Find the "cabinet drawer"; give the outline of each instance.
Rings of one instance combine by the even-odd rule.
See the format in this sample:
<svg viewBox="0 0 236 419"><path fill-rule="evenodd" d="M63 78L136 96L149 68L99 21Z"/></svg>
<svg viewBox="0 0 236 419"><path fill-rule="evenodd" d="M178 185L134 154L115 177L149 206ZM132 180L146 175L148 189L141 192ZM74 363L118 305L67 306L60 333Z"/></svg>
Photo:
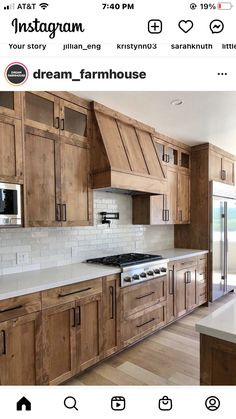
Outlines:
<svg viewBox="0 0 236 419"><path fill-rule="evenodd" d="M206 302L207 300L207 284L202 283L204 284L199 284L198 289L198 297L199 299L198 304L200 305Z"/></svg>
<svg viewBox="0 0 236 419"><path fill-rule="evenodd" d="M185 259L179 260L180 261L174 263L174 266L176 270L187 268L189 268L196 265L197 263L197 258L195 257L190 257Z"/></svg>
<svg viewBox="0 0 236 419"><path fill-rule="evenodd" d="M40 293L31 294L17 297L15 297L0 301L0 322L8 320L25 315L26 314L36 312L41 310L41 304Z"/></svg>
<svg viewBox="0 0 236 419"><path fill-rule="evenodd" d="M46 291L42 292L42 309L46 308L78 300L81 298L88 297L95 295L102 291L102 278L98 278L98 279L86 281L66 286L56 288Z"/></svg>
<svg viewBox="0 0 236 419"><path fill-rule="evenodd" d="M140 312L136 313L129 317L122 323L121 328L121 339L124 346L134 342L139 339L161 327L166 323L166 304L165 302L157 304L150 307L140 314Z"/></svg>
<svg viewBox="0 0 236 419"><path fill-rule="evenodd" d="M198 268L198 280L199 284L203 284L205 283L206 285L207 281L207 266L201 264Z"/></svg>
<svg viewBox="0 0 236 419"><path fill-rule="evenodd" d="M122 296L121 298L123 310L122 309L123 317L125 318L136 312L144 309L150 306L161 302L166 300L167 296L167 290L166 286L167 282L167 277L166 276L151 280L143 284L136 285L128 288L122 289Z"/></svg>
<svg viewBox="0 0 236 419"><path fill-rule="evenodd" d="M204 264L205 263L206 265L207 261L207 256L209 255L206 254L204 254L197 257L197 259L199 264Z"/></svg>

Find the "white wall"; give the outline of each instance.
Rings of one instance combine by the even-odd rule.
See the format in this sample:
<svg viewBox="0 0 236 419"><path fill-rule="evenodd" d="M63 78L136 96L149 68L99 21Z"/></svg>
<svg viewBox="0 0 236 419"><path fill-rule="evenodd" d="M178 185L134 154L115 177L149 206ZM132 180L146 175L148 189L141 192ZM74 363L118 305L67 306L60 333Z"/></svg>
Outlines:
<svg viewBox="0 0 236 419"><path fill-rule="evenodd" d="M135 251L139 252L151 250L165 249L174 247L174 231L173 226L136 226L132 225L132 198L126 195L95 191L94 196L94 226L90 227L54 228L1 229L0 230L0 275L5 274L63 265L83 261L91 257L98 257L104 255ZM120 212L120 220L112 221L111 226L101 224L101 216L98 214L102 211L113 212ZM27 252L28 262L21 265L17 264L17 252Z"/></svg>

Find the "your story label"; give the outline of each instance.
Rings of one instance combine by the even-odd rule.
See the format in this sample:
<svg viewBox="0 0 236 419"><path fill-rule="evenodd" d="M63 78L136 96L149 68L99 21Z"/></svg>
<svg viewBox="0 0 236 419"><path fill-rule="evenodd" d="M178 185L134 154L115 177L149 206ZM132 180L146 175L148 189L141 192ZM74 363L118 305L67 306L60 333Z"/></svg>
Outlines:
<svg viewBox="0 0 236 419"><path fill-rule="evenodd" d="M48 44L14 44L12 43L8 45L11 50L27 50L25 49L32 50L40 50L44 51L46 49L47 45Z"/></svg>

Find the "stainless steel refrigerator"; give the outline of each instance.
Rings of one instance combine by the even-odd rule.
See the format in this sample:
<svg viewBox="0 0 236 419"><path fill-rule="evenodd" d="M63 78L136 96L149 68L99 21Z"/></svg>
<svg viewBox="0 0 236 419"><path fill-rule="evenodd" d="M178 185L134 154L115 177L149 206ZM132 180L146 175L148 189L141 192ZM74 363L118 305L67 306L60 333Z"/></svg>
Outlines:
<svg viewBox="0 0 236 419"><path fill-rule="evenodd" d="M211 301L213 301L225 294L236 288L236 190L234 186L227 185L217 182L212 182L211 189L211 204L212 206L211 211L212 215L211 220L211 236L210 257L212 269Z"/></svg>

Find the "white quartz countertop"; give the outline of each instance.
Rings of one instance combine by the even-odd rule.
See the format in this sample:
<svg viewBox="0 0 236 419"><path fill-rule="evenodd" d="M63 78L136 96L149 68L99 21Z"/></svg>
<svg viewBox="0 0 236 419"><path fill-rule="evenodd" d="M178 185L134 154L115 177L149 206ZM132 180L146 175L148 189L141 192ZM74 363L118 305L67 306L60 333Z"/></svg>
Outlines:
<svg viewBox="0 0 236 419"><path fill-rule="evenodd" d="M163 258L167 259L170 261L179 260L185 258L197 256L204 254L207 254L208 252L207 250L189 249L175 248L171 248L173 249L159 250L148 252L151 254L159 254L163 256Z"/></svg>
<svg viewBox="0 0 236 419"><path fill-rule="evenodd" d="M67 285L93 279L104 276L119 273L121 272L119 268L107 266L84 263L73 264L28 272L0 276L0 300L41 291L48 289Z"/></svg>
<svg viewBox="0 0 236 419"><path fill-rule="evenodd" d="M32 293L80 282L121 272L120 268L86 263L77 263L73 264L34 271L24 272L0 276L0 300ZM177 260L183 258L200 255L208 252L207 251L183 249L169 249L167 250L158 250L146 253L157 254L161 254L165 259L172 260Z"/></svg>
<svg viewBox="0 0 236 419"><path fill-rule="evenodd" d="M236 295L234 299L204 318L196 324L196 329L199 333L227 341L234 343L236 343Z"/></svg>

